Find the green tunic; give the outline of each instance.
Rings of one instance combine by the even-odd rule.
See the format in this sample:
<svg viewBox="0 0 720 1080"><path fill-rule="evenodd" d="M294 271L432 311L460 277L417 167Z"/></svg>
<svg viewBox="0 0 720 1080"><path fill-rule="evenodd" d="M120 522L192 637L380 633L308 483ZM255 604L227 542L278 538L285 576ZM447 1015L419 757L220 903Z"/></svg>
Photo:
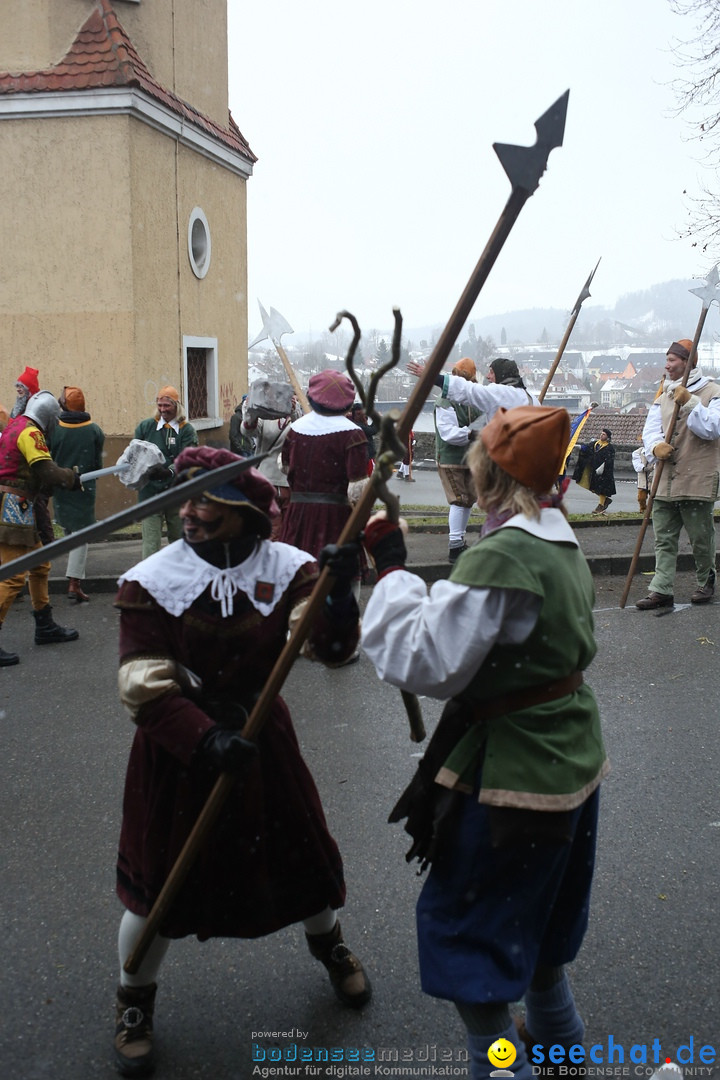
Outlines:
<svg viewBox="0 0 720 1080"><path fill-rule="evenodd" d="M523 644L496 644L460 698L474 705L535 686L545 685L587 668L596 653L592 612L594 593L591 575L583 554L575 544L552 542L535 536L520 528L506 526L490 534L458 560L451 573L451 581L475 587L520 589L539 597L543 603L535 627ZM568 810L578 806L594 791L608 770L596 699L585 682L576 691L564 697L474 725L450 755L436 780L446 786L469 789L482 754L481 803L544 810Z"/></svg>

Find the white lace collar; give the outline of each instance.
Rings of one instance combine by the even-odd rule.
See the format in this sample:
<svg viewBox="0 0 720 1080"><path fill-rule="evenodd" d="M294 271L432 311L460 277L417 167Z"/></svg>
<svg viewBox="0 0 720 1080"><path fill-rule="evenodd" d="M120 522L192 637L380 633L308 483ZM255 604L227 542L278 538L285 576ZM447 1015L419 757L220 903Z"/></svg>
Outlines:
<svg viewBox="0 0 720 1080"><path fill-rule="evenodd" d="M313 555L292 546L277 542L261 541L259 549L240 564L223 570L200 558L189 544L181 539L167 546L139 563L120 577L118 584L128 581L135 581L142 585L158 604L171 615L180 616L210 585L212 598L220 603L223 618L233 615L233 598L237 592L244 592L255 609L266 617L273 611L299 567L313 560Z"/></svg>
<svg viewBox="0 0 720 1080"><path fill-rule="evenodd" d="M343 415L335 415L327 416L311 411L292 424L292 430L300 434L311 436L324 435L341 431L354 430L359 430L358 426Z"/></svg>

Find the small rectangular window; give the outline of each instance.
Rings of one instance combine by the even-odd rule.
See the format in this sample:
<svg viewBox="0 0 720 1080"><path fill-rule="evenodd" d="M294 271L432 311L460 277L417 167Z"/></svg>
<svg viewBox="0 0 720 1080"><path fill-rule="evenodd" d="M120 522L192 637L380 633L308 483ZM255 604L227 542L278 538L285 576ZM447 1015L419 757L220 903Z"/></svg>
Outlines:
<svg viewBox="0 0 720 1080"><path fill-rule="evenodd" d="M219 427L222 423L219 407L219 394L217 352L217 339L183 336L184 383L187 399L187 419L198 429Z"/></svg>

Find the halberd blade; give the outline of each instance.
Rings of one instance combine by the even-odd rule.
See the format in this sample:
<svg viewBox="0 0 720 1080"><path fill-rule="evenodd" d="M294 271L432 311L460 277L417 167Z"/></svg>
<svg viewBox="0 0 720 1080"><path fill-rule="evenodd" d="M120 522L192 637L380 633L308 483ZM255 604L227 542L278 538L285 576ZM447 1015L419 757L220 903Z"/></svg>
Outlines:
<svg viewBox="0 0 720 1080"><path fill-rule="evenodd" d="M530 194L535 191L546 168L549 154L552 149L562 145L569 97L569 89L534 123L538 138L532 147L523 147L511 144L497 143L492 145L511 182L513 189L520 189Z"/></svg>
<svg viewBox="0 0 720 1080"><path fill-rule="evenodd" d="M713 301L718 301L720 306L720 295L718 291L718 286L720 279L718 273L718 265L716 264L709 272L704 286L699 288L688 290L693 294L699 297L702 301L702 305L704 309L708 309Z"/></svg>

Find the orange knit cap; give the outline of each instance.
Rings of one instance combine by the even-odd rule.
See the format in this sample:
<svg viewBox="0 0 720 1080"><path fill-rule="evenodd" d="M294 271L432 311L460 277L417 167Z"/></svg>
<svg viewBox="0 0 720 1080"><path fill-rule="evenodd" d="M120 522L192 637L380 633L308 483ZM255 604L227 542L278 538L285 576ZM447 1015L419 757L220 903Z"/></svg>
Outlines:
<svg viewBox="0 0 720 1080"><path fill-rule="evenodd" d="M176 402L179 401L179 392L174 386L169 385L161 388L159 390L156 397L156 403L160 401L161 398L168 398Z"/></svg>
<svg viewBox="0 0 720 1080"><path fill-rule="evenodd" d="M566 409L540 406L521 406L508 410L500 408L481 432L481 439L491 459L513 478L537 494L546 494L561 473L568 447L570 428L569 414Z"/></svg>
<svg viewBox="0 0 720 1080"><path fill-rule="evenodd" d="M668 349L666 355L674 355L687 362L692 350L693 342L689 339L681 339L672 343ZM697 354L696 352L693 363L694 368L697 364Z"/></svg>
<svg viewBox="0 0 720 1080"><path fill-rule="evenodd" d="M465 357L458 361L452 368L451 373L456 376L460 376L470 381L476 381L476 366L472 359Z"/></svg>
<svg viewBox="0 0 720 1080"><path fill-rule="evenodd" d="M65 407L67 411L85 412L85 402L84 395L81 389L77 387L67 386L64 389Z"/></svg>

